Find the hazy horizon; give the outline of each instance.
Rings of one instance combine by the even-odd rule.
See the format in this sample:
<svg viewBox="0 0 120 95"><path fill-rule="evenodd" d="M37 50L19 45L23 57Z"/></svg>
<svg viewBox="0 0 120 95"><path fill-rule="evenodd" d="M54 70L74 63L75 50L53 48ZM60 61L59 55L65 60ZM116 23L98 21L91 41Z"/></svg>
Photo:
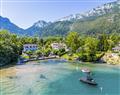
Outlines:
<svg viewBox="0 0 120 95"><path fill-rule="evenodd" d="M82 13L91 10L91 9L101 5L105 3L116 1L116 0L84 0L74 0L76 1L70 0L60 0L62 1L54 0L24 0L18 1L20 0L1 0L0 3L1 7L0 8L1 11L0 14L2 17L6 17L10 19L13 23L22 28L25 29L29 27L39 20L44 20L48 22L49 21L54 21L66 16L70 15L71 14Z"/></svg>

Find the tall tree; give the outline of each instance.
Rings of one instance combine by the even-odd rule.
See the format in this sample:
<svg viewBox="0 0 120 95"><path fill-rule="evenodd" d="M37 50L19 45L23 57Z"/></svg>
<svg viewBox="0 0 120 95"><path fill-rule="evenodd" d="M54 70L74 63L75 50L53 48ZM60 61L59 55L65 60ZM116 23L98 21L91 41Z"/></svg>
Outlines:
<svg viewBox="0 0 120 95"><path fill-rule="evenodd" d="M66 40L66 42L67 46L71 48L72 52L76 52L76 51L80 46L80 41L79 34L76 32L71 32L67 35Z"/></svg>
<svg viewBox="0 0 120 95"><path fill-rule="evenodd" d="M108 40L108 36L106 34L102 34L100 35L99 36L99 50L102 51L107 51L109 48L109 44L107 38Z"/></svg>

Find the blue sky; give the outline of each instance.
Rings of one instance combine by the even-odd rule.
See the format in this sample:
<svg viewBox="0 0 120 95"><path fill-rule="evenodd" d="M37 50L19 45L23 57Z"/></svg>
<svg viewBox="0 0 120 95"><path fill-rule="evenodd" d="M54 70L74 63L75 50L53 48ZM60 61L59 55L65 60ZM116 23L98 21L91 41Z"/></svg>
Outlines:
<svg viewBox="0 0 120 95"><path fill-rule="evenodd" d="M29 27L39 20L52 21L54 21L62 17L67 16L71 14L74 14L88 11L89 10L105 3L114 1L116 0L1 0L2 3L0 5L0 15L1 15L8 18L14 23L20 27L25 29Z"/></svg>

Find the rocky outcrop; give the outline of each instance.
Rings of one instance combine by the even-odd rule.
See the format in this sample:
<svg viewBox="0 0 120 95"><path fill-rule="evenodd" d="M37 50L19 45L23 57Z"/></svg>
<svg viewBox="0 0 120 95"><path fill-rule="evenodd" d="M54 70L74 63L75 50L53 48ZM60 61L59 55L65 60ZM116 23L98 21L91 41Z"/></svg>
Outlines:
<svg viewBox="0 0 120 95"><path fill-rule="evenodd" d="M105 53L105 55L100 59L102 60L108 64L120 64L120 57L118 53Z"/></svg>

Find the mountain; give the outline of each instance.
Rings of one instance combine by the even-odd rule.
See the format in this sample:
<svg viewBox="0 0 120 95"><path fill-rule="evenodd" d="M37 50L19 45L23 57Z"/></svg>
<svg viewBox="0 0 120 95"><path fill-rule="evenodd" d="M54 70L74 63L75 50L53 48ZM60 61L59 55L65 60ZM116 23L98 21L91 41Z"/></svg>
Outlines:
<svg viewBox="0 0 120 95"><path fill-rule="evenodd" d="M28 29L24 29L20 28L9 20L10 19L0 16L0 28L1 30L4 29L16 34L21 35L32 36L36 34L39 34L41 32L42 28L48 25L49 23L46 22L41 20L42 21L39 21L35 23L30 27Z"/></svg>
<svg viewBox="0 0 120 95"><path fill-rule="evenodd" d="M68 31L69 33L70 27L73 22L69 21L58 21L53 23L52 23L42 29L42 34L40 34L41 37L48 36L63 36L67 35Z"/></svg>
<svg viewBox="0 0 120 95"><path fill-rule="evenodd" d="M11 22L8 18L3 18L5 17L0 16L0 29L5 29L10 31L11 32L19 35L24 33L24 29L20 28Z"/></svg>
<svg viewBox="0 0 120 95"><path fill-rule="evenodd" d="M120 12L120 0L117 0L117 1L105 4L101 6L96 7L98 8L93 8L93 9L88 11L84 13L79 13L74 15L72 14L70 15L57 20L58 21L68 21L72 20L85 19L90 18L97 17L112 13Z"/></svg>
<svg viewBox="0 0 120 95"><path fill-rule="evenodd" d="M113 14L109 14L102 16L99 17L95 19L82 21L81 20L73 21L75 22L69 21L61 21L55 22L43 28L42 32L42 36L66 36L67 34L68 33L72 31L76 31L77 32L81 35L88 35L92 36L103 33L107 34L116 33L120 34L120 13L115 13Z"/></svg>
<svg viewBox="0 0 120 95"><path fill-rule="evenodd" d="M65 36L68 32L73 31L79 32L82 35L94 35L102 33L106 33L108 34L112 33L116 31L116 33L120 33L119 29L120 25L120 22L118 22L120 18L120 0L117 0L117 1L105 4L101 6L98 6L98 7L91 10L82 14L77 14L64 17L51 24L50 25L45 27L43 30L43 35L41 36L54 36L52 35L57 36Z"/></svg>
<svg viewBox="0 0 120 95"><path fill-rule="evenodd" d="M103 33L107 34L116 33L120 34L120 13L114 13L116 14L111 14L105 15L96 19L92 20L90 20L82 22L79 20L73 23L71 27L70 31L76 31L80 33L82 35L92 35L90 36L99 34Z"/></svg>
<svg viewBox="0 0 120 95"><path fill-rule="evenodd" d="M20 28L14 24L8 19L6 18L0 17L0 29L6 29L14 33L21 35L32 36L37 35L41 37L48 36L63 36L67 35L68 32L73 31L79 32L82 35L92 35L96 34L103 33L103 32L108 34L113 32L120 33L120 0L119 0L109 3L103 5L88 11L84 13L79 13L74 15L70 15L57 20L58 21L52 22L46 22L41 20L35 23L30 27L29 28L24 30L25 29Z"/></svg>
<svg viewBox="0 0 120 95"><path fill-rule="evenodd" d="M49 21L48 23L42 20L41 20L37 22L32 25L32 26L25 30L26 35L32 36L35 35L40 35L42 33L42 29L51 23Z"/></svg>

